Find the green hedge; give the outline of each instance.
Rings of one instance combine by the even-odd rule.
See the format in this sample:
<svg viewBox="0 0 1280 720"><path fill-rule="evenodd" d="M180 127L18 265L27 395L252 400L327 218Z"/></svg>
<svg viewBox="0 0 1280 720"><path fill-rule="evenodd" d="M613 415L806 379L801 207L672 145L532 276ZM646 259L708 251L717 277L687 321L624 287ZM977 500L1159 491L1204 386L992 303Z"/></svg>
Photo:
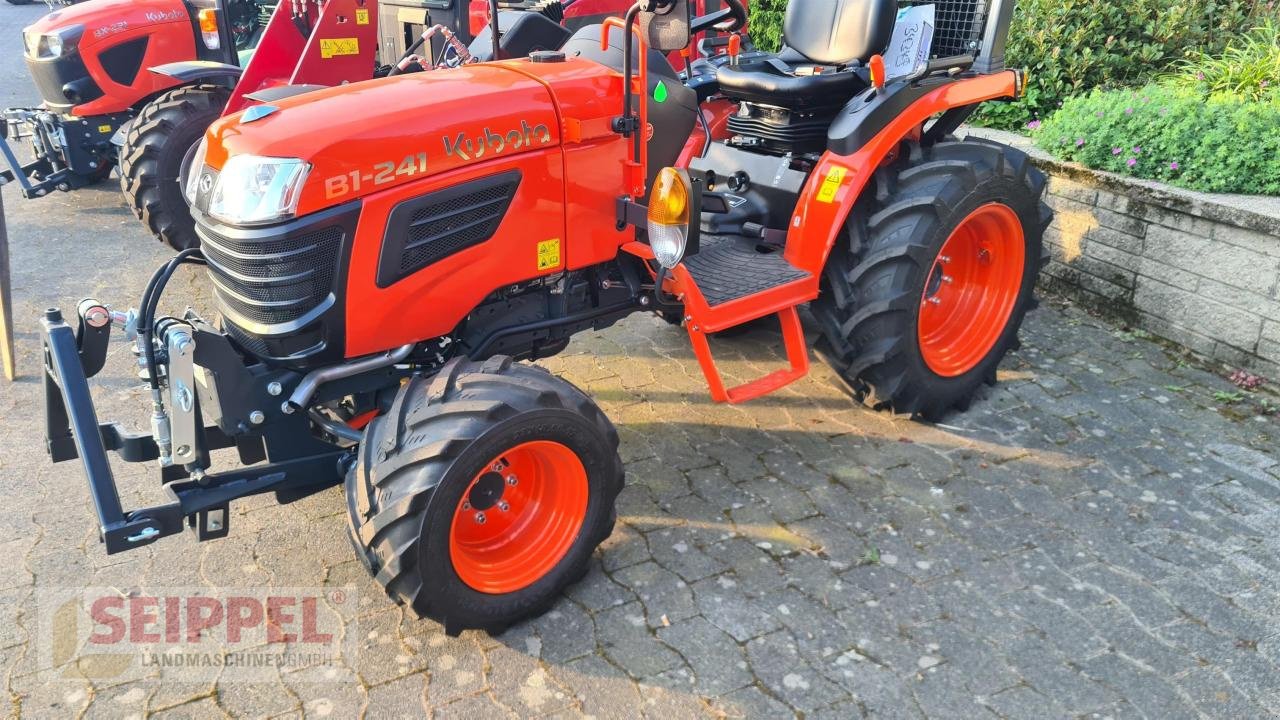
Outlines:
<svg viewBox="0 0 1280 720"><path fill-rule="evenodd" d="M1032 122L1032 133L1038 145L1057 156L1094 168L1161 181L1201 191L1280 195L1280 91L1273 88L1258 100L1223 94L1210 95L1165 84L1133 90L1098 90L1065 101L1060 109L1042 123Z"/></svg>
<svg viewBox="0 0 1280 720"><path fill-rule="evenodd" d="M1029 68L1030 77L1027 97L1016 103L990 103L979 116L981 123L1016 129L1054 109L1060 101L1096 87L1141 85L1149 82L1181 60L1220 52L1231 38L1256 25L1259 18L1277 16L1276 0L1129 0L1020 0L1017 4L1008 45L1008 66ZM761 48L773 50L779 46L785 0L753 0L751 7L752 37ZM796 2L815 2L819 0L792 0Z"/></svg>

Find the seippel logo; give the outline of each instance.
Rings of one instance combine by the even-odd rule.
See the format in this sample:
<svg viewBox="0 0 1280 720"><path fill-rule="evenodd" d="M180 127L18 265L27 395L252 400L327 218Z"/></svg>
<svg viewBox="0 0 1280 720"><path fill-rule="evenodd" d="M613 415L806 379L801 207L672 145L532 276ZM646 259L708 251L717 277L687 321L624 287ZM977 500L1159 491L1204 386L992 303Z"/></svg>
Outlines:
<svg viewBox="0 0 1280 720"><path fill-rule="evenodd" d="M548 127L544 124L532 126L526 121L522 121L520 129L513 129L505 134L495 133L486 127L481 134L471 137L464 132L452 139L448 137L442 138L447 156L455 156L464 161L478 160L487 154L494 155L500 154L508 150L515 150L536 144L541 145L549 144L552 138Z"/></svg>

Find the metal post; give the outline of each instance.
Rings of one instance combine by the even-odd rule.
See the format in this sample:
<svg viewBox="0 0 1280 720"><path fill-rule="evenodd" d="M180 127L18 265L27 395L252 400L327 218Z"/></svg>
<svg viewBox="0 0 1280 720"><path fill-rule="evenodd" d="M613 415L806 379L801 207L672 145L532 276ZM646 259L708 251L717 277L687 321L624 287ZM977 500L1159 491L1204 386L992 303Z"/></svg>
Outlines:
<svg viewBox="0 0 1280 720"><path fill-rule="evenodd" d="M0 186L0 361L2 361L5 377L12 382L16 376L16 370L12 316L10 271L7 229L5 221L3 202L3 190Z"/></svg>

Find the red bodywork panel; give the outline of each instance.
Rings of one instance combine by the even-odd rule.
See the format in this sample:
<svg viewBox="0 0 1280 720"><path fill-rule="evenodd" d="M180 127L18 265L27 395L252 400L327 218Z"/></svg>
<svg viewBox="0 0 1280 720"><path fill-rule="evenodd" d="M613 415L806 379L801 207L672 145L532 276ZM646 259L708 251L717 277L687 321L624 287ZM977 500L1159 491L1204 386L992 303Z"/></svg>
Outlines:
<svg viewBox="0 0 1280 720"><path fill-rule="evenodd" d="M167 63L191 60L196 57L195 34L187 9L181 0L96 0L59 9L46 15L28 27L27 31L47 33L76 24L85 26L77 49L90 75L103 91L103 97L72 107L72 114L83 117L125 112L144 100L179 84L177 80L145 71L145 68ZM149 38L141 68L130 86L114 82L102 66L100 55L103 51L143 37Z"/></svg>

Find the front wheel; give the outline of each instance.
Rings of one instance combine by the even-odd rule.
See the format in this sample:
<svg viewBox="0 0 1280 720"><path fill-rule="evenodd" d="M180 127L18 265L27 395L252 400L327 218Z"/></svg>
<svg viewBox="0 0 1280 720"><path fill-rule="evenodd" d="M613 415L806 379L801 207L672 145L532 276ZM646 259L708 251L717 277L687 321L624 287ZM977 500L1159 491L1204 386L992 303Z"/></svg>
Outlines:
<svg viewBox="0 0 1280 720"><path fill-rule="evenodd" d="M954 407L964 408L982 382L994 384L999 361L1017 345L1017 334L1026 312L1033 306L1034 285L1045 260L1041 238L1053 215L1041 200L1046 180L1022 151L980 140L947 141L928 147L910 146L902 159L880 171L850 216L844 242L834 248L822 278L822 293L812 307L824 333L819 348L862 400L875 407L935 420Z"/></svg>
<svg viewBox="0 0 1280 720"><path fill-rule="evenodd" d="M612 533L615 518L614 503L624 481L616 431L597 406L581 391L540 368L498 357L479 363L454 360L432 378L416 378L402 388L390 412L368 424L357 462L346 481L351 537L364 563L391 597L410 606L418 615L438 620L450 635L474 628L497 633L514 622L545 612L568 585L584 576L591 552Z"/></svg>
<svg viewBox="0 0 1280 720"><path fill-rule="evenodd" d="M135 214L159 240L178 251L199 246L192 216L183 192L181 176L184 164L208 128L223 113L231 93L224 87L212 85L193 85L176 88L161 95L146 106L131 125L119 154L121 185L128 204Z"/></svg>

